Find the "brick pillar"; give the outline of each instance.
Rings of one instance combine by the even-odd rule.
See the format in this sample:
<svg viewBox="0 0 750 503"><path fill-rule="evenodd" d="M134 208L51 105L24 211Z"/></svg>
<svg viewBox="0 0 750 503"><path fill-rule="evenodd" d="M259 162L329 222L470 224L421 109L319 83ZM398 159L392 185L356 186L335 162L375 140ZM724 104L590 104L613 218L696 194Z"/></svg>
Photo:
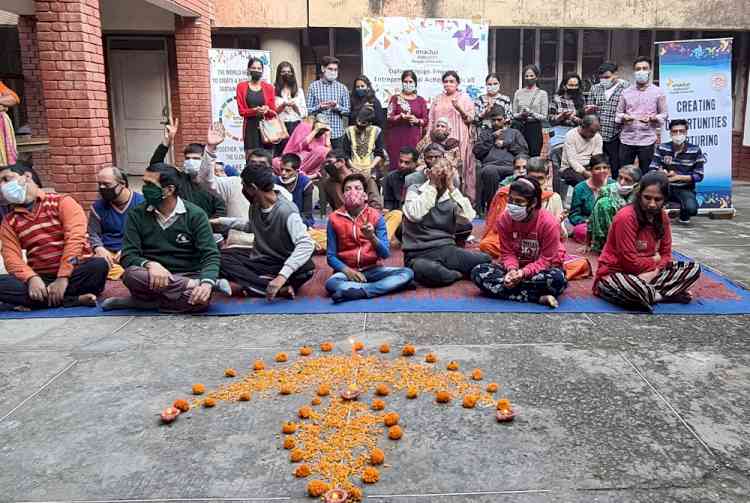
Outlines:
<svg viewBox="0 0 750 503"><path fill-rule="evenodd" d="M112 157L99 6L99 0L40 1L36 0L37 34L41 80L46 107L49 143L49 167L56 190L74 195L85 207L95 200L97 188L94 177L99 168L112 164Z"/></svg>
<svg viewBox="0 0 750 503"><path fill-rule="evenodd" d="M29 126L31 127L32 137L47 137L47 118L41 81L41 76L39 66L39 51L37 37L36 18L32 16L20 16L18 24L19 39L21 52L21 59L24 78L24 95L22 105L25 107ZM32 156L35 169L45 183L52 183L51 175L48 171L48 152L34 152ZM42 43L51 45L51 41Z"/></svg>
<svg viewBox="0 0 750 503"><path fill-rule="evenodd" d="M192 142L205 143L206 132L211 122L211 104L208 51L211 46L211 38L210 21L204 17L195 19L176 16L175 33L176 77L176 96L173 100L173 115L180 118L180 133L176 139L175 155L178 162L182 162L182 150L185 145Z"/></svg>

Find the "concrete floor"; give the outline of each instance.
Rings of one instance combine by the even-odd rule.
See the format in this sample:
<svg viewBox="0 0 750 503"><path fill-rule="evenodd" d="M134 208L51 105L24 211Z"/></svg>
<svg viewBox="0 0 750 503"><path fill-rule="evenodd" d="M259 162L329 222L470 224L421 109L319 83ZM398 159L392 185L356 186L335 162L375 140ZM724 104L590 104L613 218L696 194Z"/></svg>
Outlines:
<svg viewBox="0 0 750 503"><path fill-rule="evenodd" d="M390 466L381 470L381 482L367 489L368 501L385 502L746 502L750 500L750 408L746 397L750 384L750 352L747 341L750 316L692 317L631 315L425 314L415 315L357 314L316 316L248 316L225 318L169 317L44 319L0 321L0 501L306 501L304 482L295 479L285 451L280 448L279 425L310 397L299 395L193 412L171 427L160 427L156 413L175 398L186 395L194 381L218 386L225 366L247 369L253 359L331 339L343 344L352 335L373 347L383 342L416 344L420 352L436 351L442 359L458 359L465 368L482 367L488 379L497 380L522 414L512 425L497 425L484 409L468 411L457 405L437 409L427 395L411 402L394 396L388 402L400 413L408 435L385 450ZM738 219L728 221L697 220L692 228L675 230L676 248L750 285L750 265L743 263L750 245L750 185L737 186Z"/></svg>

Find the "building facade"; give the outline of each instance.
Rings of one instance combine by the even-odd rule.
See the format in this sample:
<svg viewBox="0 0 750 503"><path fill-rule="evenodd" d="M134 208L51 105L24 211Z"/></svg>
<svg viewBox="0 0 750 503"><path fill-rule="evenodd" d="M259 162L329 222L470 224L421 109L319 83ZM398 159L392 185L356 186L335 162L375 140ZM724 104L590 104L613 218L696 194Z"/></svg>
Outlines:
<svg viewBox="0 0 750 503"><path fill-rule="evenodd" d="M568 0L564 6L542 0L526 0L521 10L516 0L413 1L405 0L287 0L273 3L242 0L75 0L58 1L5 0L0 8L12 14L0 14L0 40L11 49L0 61L0 78L22 95L23 105L13 112L16 123L29 125L33 139L47 140L47 149L31 154L44 179L58 190L73 193L86 204L96 198L95 172L102 166L115 164L133 174L141 173L156 144L161 141L164 124L171 115L181 119L177 145L203 141L211 120L208 51L211 46L270 50L273 64L291 61L305 85L315 79L321 57L331 54L341 59L341 80L349 86L362 69L360 25L363 17L391 16L481 18L490 23L489 68L500 75L503 93L510 94L521 84L521 67L532 62L541 67L541 86L553 93L564 74L572 71L591 81L603 60L619 63L622 77L629 79L633 57L646 54L655 59L655 41L734 36L733 84L735 137L733 176L750 180L750 147L742 147L750 58L750 2L739 0L688 1L680 3L646 0L613 3L605 0ZM177 148L173 161L180 162L181 152ZM658 65L654 77L658 83Z"/></svg>

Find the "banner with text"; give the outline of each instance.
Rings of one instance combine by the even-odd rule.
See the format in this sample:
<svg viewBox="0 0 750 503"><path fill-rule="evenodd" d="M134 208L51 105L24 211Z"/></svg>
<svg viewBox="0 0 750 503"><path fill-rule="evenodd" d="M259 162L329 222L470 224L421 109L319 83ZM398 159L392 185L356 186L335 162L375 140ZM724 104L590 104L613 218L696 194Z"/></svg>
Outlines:
<svg viewBox="0 0 750 503"><path fill-rule="evenodd" d="M659 77L660 85L667 95L669 119L684 118L689 124L687 141L700 147L706 156L705 178L697 187L697 197L700 209L707 210L731 207L732 171L732 119L733 115L731 66L732 58L732 38L663 42L658 45L660 58Z"/></svg>
<svg viewBox="0 0 750 503"><path fill-rule="evenodd" d="M392 95L401 92L401 72L412 69L418 77L418 93L428 100L442 91L441 77L445 71L454 70L459 74L461 81L460 88L474 98L483 92L485 78L488 72L488 24L460 19L434 19L390 17L386 18L364 18L362 24L363 72L370 78L378 97L385 107Z"/></svg>
<svg viewBox="0 0 750 503"><path fill-rule="evenodd" d="M225 163L240 169L244 168L245 161L243 135L243 118L239 115L236 100L236 88L238 83L247 79L247 69L249 57L258 57L263 63L263 80L271 83L271 55L269 51L242 49L218 49L214 48L209 50L211 93L212 121L223 123L226 133L225 141L217 149L217 158Z"/></svg>

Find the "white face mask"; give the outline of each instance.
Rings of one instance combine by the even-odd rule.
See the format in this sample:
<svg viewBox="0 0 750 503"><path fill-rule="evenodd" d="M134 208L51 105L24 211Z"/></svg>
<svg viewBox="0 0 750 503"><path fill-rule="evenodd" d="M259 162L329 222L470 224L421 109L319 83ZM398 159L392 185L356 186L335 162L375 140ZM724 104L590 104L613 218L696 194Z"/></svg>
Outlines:
<svg viewBox="0 0 750 503"><path fill-rule="evenodd" d="M403 83L402 86L403 91L407 93L412 93L416 91L416 84L412 83Z"/></svg>
<svg viewBox="0 0 750 503"><path fill-rule="evenodd" d="M326 80L330 81L334 81L337 79L338 75L338 71L336 70L325 70L324 72L324 76Z"/></svg>
<svg viewBox="0 0 750 503"><path fill-rule="evenodd" d="M506 207L509 214L514 221L520 221L524 220L527 216L528 212L528 208L524 206L517 205L509 203Z"/></svg>
<svg viewBox="0 0 750 503"><path fill-rule="evenodd" d="M643 84L648 82L650 77L650 71L646 70L640 70L642 71L638 71L634 72L634 76L637 83Z"/></svg>
<svg viewBox="0 0 750 503"><path fill-rule="evenodd" d="M280 177L280 181L282 184L287 185L294 183L297 179L297 175L291 175L290 177L286 178Z"/></svg>
<svg viewBox="0 0 750 503"><path fill-rule="evenodd" d="M610 88L615 84L615 80L613 79L600 79L600 83L605 89L609 89Z"/></svg>
<svg viewBox="0 0 750 503"><path fill-rule="evenodd" d="M2 196L8 204L22 204L26 202L27 188L26 183L21 183L17 180L13 180L6 183L2 187Z"/></svg>
<svg viewBox="0 0 750 503"><path fill-rule="evenodd" d="M495 84L491 85L487 85L487 92L490 94L496 94L498 93L500 88L499 84Z"/></svg>
<svg viewBox="0 0 750 503"><path fill-rule="evenodd" d="M617 186L617 190L618 192L621 196L625 196L631 193L634 187L634 185L621 185L618 181Z"/></svg>
<svg viewBox="0 0 750 503"><path fill-rule="evenodd" d="M671 135L672 140L675 145L682 145L686 140L686 135L682 134L678 134L674 135Z"/></svg>
<svg viewBox="0 0 750 503"><path fill-rule="evenodd" d="M197 159L186 159L183 164L183 168L184 172L190 176L196 176L200 169L201 164L201 160Z"/></svg>

